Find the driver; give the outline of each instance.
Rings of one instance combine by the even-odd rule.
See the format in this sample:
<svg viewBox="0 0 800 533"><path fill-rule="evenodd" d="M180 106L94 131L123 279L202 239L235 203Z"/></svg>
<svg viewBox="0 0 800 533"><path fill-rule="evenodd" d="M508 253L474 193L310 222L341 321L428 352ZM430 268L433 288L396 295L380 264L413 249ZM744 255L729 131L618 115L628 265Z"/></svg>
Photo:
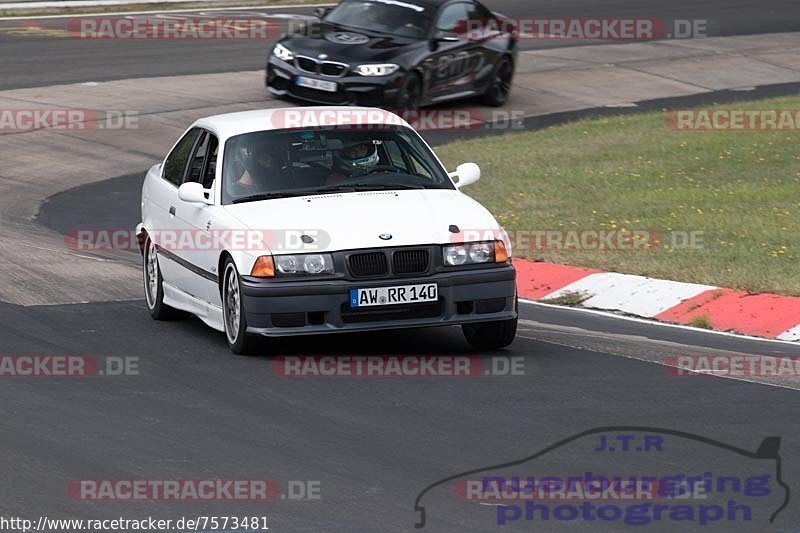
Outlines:
<svg viewBox="0 0 800 533"><path fill-rule="evenodd" d="M335 156L333 172L328 177L326 184L336 184L346 180L355 175L365 174L374 168L379 164L379 158L377 146L372 140L358 141L348 144Z"/></svg>

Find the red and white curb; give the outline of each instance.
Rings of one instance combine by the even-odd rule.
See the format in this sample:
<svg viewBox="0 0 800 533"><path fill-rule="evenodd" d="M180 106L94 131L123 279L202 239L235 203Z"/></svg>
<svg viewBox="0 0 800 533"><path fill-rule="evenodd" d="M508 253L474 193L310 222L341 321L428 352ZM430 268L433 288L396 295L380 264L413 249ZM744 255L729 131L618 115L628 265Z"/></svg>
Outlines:
<svg viewBox="0 0 800 533"><path fill-rule="evenodd" d="M800 341L800 297L790 297L771 294L755 294L712 286L656 279L640 276L600 271L593 269L514 259L518 274L518 292L521 297L533 300L550 300L575 294L581 294L580 307L610 311L671 323L689 325L700 317L707 319L715 330L788 341Z"/></svg>

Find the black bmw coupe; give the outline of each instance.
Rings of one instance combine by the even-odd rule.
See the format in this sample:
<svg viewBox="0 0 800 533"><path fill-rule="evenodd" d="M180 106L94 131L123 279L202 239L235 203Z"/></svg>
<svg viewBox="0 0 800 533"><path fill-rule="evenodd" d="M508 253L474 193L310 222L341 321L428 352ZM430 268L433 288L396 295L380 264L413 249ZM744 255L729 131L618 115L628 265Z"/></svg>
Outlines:
<svg viewBox="0 0 800 533"><path fill-rule="evenodd" d="M502 106L509 97L517 56L517 39L512 28L513 23L474 0L343 0L336 8L318 11L319 20L308 25L303 32L282 38L271 50L267 64L266 84L270 92L279 97L288 96L316 103L381 107L389 109L411 110L453 99L479 96L485 105ZM464 28L493 27L495 31L469 32Z"/></svg>

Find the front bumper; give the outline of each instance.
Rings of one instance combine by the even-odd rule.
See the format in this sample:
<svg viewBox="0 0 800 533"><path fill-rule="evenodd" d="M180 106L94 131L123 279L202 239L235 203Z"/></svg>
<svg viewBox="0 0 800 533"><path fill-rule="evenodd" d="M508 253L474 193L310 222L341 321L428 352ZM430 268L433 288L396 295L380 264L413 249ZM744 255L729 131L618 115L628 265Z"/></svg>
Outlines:
<svg viewBox="0 0 800 533"><path fill-rule="evenodd" d="M433 275L413 278L397 278L368 281L333 280L327 281L266 281L242 280L244 302L249 333L270 336L282 336L453 325L511 319L516 318L516 271L510 263L496 268L438 273ZM438 284L439 301L434 304L413 304L350 309L349 304L349 290L353 288L366 288L434 283Z"/></svg>
<svg viewBox="0 0 800 533"><path fill-rule="evenodd" d="M315 74L300 70L293 64L288 63L271 56L267 64L266 77L266 86L271 93L277 96L289 96L306 101L320 104L341 105L355 105L369 107L392 107L396 101L403 82L403 73L399 71L389 76L375 77L368 77L347 73L343 76L338 77ZM335 92L330 92L298 86L294 80L297 75L336 83L339 89Z"/></svg>

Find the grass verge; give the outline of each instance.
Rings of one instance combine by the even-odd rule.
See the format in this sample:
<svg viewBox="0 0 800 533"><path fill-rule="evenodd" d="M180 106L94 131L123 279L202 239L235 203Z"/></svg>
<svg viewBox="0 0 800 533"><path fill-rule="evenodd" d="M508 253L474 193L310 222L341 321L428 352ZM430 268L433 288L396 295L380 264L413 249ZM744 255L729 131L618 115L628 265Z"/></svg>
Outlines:
<svg viewBox="0 0 800 533"><path fill-rule="evenodd" d="M676 131L665 128L664 111L633 115L579 121L538 131L452 143L436 150L450 168L463 161L477 161L484 170L484 180L465 190L491 210L506 229L521 232L533 230L655 230L664 236L660 245L641 251L564 250L551 246L518 246L515 257L542 258L548 261L753 291L800 295L800 278L797 274L800 247L800 131ZM719 106L728 109L800 109L800 96L796 96ZM699 232L700 244L687 250L679 245L685 234L675 232Z"/></svg>

